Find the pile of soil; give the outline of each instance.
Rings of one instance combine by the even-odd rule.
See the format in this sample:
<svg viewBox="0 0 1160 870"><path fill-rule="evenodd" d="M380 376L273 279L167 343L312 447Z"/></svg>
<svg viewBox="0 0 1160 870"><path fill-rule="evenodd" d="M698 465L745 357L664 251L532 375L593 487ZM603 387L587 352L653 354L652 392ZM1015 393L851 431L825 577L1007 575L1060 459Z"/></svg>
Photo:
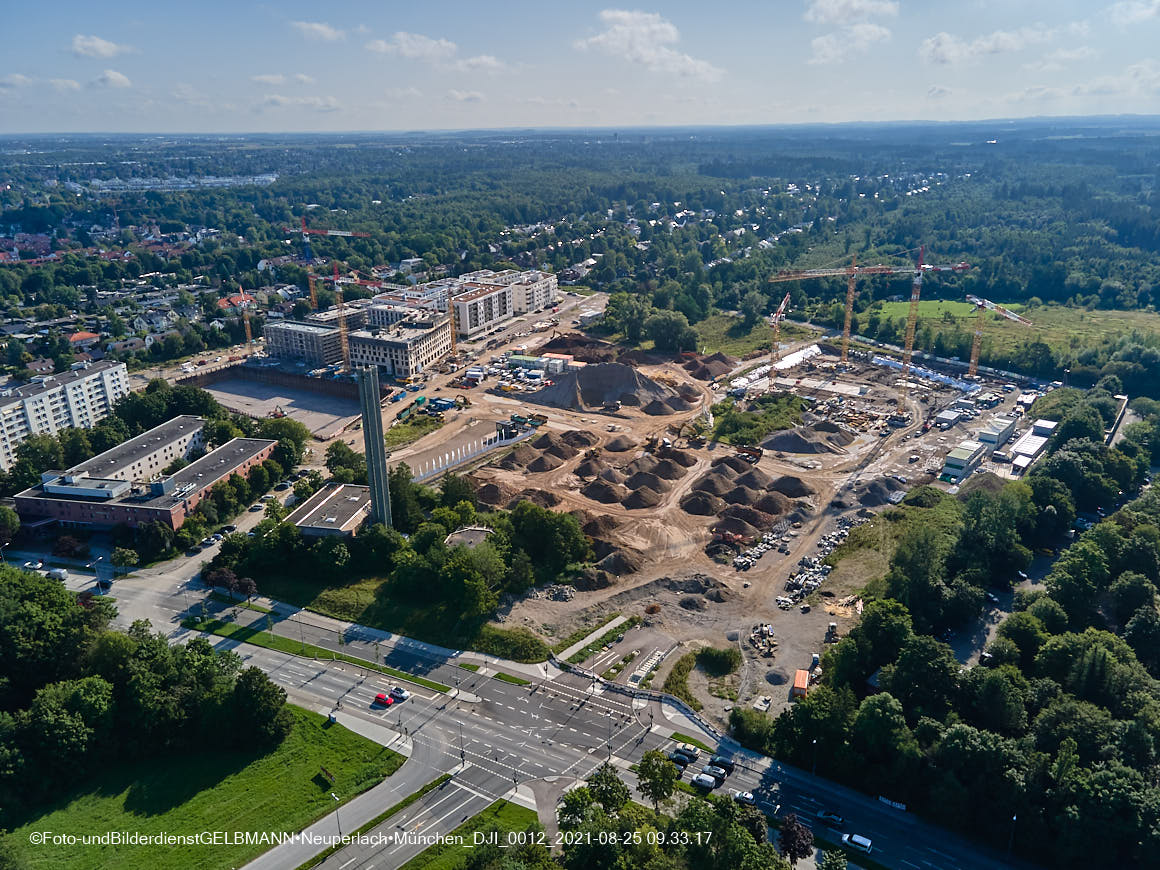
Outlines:
<svg viewBox="0 0 1160 870"><path fill-rule="evenodd" d="M672 413L664 402L676 394L673 390L643 375L629 365L608 362L588 365L582 369L558 375L553 385L525 395L526 402L579 411L600 410L607 404L618 401L625 405L648 406L655 402Z"/></svg>
<svg viewBox="0 0 1160 870"><path fill-rule="evenodd" d="M793 507L794 503L785 495L777 491L773 491L766 494L752 506L758 510L770 515L779 516L786 513Z"/></svg>
<svg viewBox="0 0 1160 870"><path fill-rule="evenodd" d="M713 460L712 465L716 470L720 470L722 466L728 469L736 474L743 473L752 468L751 464L737 456L730 454Z"/></svg>
<svg viewBox="0 0 1160 870"><path fill-rule="evenodd" d="M762 446L771 451L804 454L841 453L855 439L852 435L829 421L819 421L814 423L775 433L766 440Z"/></svg>
<svg viewBox="0 0 1160 870"><path fill-rule="evenodd" d="M575 470L576 475L582 477L595 477L600 475L604 471L609 470L609 466L600 460L595 458L589 458L580 463Z"/></svg>
<svg viewBox="0 0 1160 870"><path fill-rule="evenodd" d="M790 498L801 498L814 494L816 490L799 477L787 475L778 478L769 485L771 489Z"/></svg>
<svg viewBox="0 0 1160 870"><path fill-rule="evenodd" d="M691 403L682 396L678 395L679 396L674 396L666 400L666 404L675 411L685 411L694 407Z"/></svg>
<svg viewBox="0 0 1160 870"><path fill-rule="evenodd" d="M498 462L498 467L508 470L518 470L524 468L529 464L538 458L538 452L527 443L520 443L506 456Z"/></svg>
<svg viewBox="0 0 1160 870"><path fill-rule="evenodd" d="M721 513L722 519L733 518L743 520L756 528L764 530L772 526L775 518L769 514L748 506L738 504L726 507Z"/></svg>
<svg viewBox="0 0 1160 870"><path fill-rule="evenodd" d="M530 488L522 491L515 496L508 504L508 510L513 509L515 505L522 501L528 501L544 508L548 508L553 507L560 503L560 497L554 493L541 489Z"/></svg>
<svg viewBox="0 0 1160 870"><path fill-rule="evenodd" d="M624 471L628 474L633 474L639 472L653 472L660 462L653 455L645 454L624 466Z"/></svg>
<svg viewBox="0 0 1160 870"><path fill-rule="evenodd" d="M741 535L750 538L755 538L761 535L761 531L747 522L738 518L732 517L728 517L720 520L711 526L711 530L715 532L726 532Z"/></svg>
<svg viewBox="0 0 1160 870"><path fill-rule="evenodd" d="M668 480L676 480L682 477L687 473L687 469L682 465L666 457L658 462L653 469L652 473L661 478Z"/></svg>
<svg viewBox="0 0 1160 870"><path fill-rule="evenodd" d="M590 338L578 333L569 333L552 339L541 347L539 352L553 352L571 354L576 360L591 363L608 362L616 358L618 352L615 346L605 342Z"/></svg>
<svg viewBox="0 0 1160 870"><path fill-rule="evenodd" d="M560 438L564 443L574 447L583 449L594 446L599 440L598 436L590 432L582 430L570 430L561 434Z"/></svg>
<svg viewBox="0 0 1160 870"><path fill-rule="evenodd" d="M629 490L619 484L612 484L602 480L597 480L584 487L581 492L584 496L594 501L606 504L622 503L629 496Z"/></svg>
<svg viewBox="0 0 1160 870"><path fill-rule="evenodd" d="M731 371L736 364L736 360L723 353L719 352L712 355L691 359L684 364L684 368L696 379L708 381L713 380Z"/></svg>
<svg viewBox="0 0 1160 870"><path fill-rule="evenodd" d="M655 398L641 409L645 413L654 416L664 416L671 415L675 413L674 409L664 401Z"/></svg>
<svg viewBox="0 0 1160 870"><path fill-rule="evenodd" d="M620 548L614 550L600 560L596 564L597 569L619 576L635 573L640 570L643 560L639 553Z"/></svg>
<svg viewBox="0 0 1160 870"><path fill-rule="evenodd" d="M662 502L662 497L659 493L647 486L643 486L638 489L634 490L622 503L626 509L637 509L654 507Z"/></svg>
<svg viewBox="0 0 1160 870"><path fill-rule="evenodd" d="M753 489L763 490L769 488L773 481L768 475L759 469L752 468L736 479L736 483Z"/></svg>
<svg viewBox="0 0 1160 870"><path fill-rule="evenodd" d="M574 581L575 588L579 591L594 591L611 587L615 584L617 578L608 572L593 567L585 570Z"/></svg>
<svg viewBox="0 0 1160 870"><path fill-rule="evenodd" d="M528 465L526 470L535 473L540 473L554 470L564 464L562 459L550 453L545 453L539 457Z"/></svg>
<svg viewBox="0 0 1160 870"><path fill-rule="evenodd" d="M692 486L693 490L717 496L723 496L734 487L730 479L713 471L709 471L702 475Z"/></svg>
<svg viewBox="0 0 1160 870"><path fill-rule="evenodd" d="M551 432L546 432L532 443L533 447L543 450L547 454L565 460L575 457L579 452L577 448L567 443L561 436Z"/></svg>
<svg viewBox="0 0 1160 870"><path fill-rule="evenodd" d="M712 516L717 514L726 504L715 495L705 492L695 491L687 494L680 500L680 507L687 513L700 516Z"/></svg>
<svg viewBox="0 0 1160 870"><path fill-rule="evenodd" d="M691 467L697 463L697 457L689 452L673 448L669 448L658 453L659 456L677 463L686 468Z"/></svg>
<svg viewBox="0 0 1160 870"><path fill-rule="evenodd" d="M888 496L897 488L887 478L879 478L874 480L861 482L855 489L855 497L860 504L867 507L874 507L883 505L889 502Z"/></svg>
<svg viewBox="0 0 1160 870"><path fill-rule="evenodd" d="M616 357L615 361L627 365L647 365L656 363L658 361L656 357L644 351L633 349L625 352Z"/></svg>
<svg viewBox="0 0 1160 870"><path fill-rule="evenodd" d="M641 471L633 475L626 480L625 485L634 490L640 489L645 486L657 493L668 492L671 488L671 484L665 480L652 473Z"/></svg>
<svg viewBox="0 0 1160 870"><path fill-rule="evenodd" d="M620 526L620 521L607 514L596 514L582 524L582 531L587 535L594 538L601 537L609 534Z"/></svg>
<svg viewBox="0 0 1160 870"><path fill-rule="evenodd" d="M485 505L497 506L509 500L511 492L495 483L486 483L478 488L476 496L477 501Z"/></svg>
<svg viewBox="0 0 1160 870"><path fill-rule="evenodd" d="M751 505L757 502L762 497L763 493L759 491L743 486L738 485L720 496L727 502L731 504Z"/></svg>
<svg viewBox="0 0 1160 870"><path fill-rule="evenodd" d="M599 474L600 479L615 484L623 484L628 476L616 468L608 467Z"/></svg>
<svg viewBox="0 0 1160 870"><path fill-rule="evenodd" d="M612 452L627 452L639 446L635 441L626 435L621 434L617 436L604 445L605 449Z"/></svg>

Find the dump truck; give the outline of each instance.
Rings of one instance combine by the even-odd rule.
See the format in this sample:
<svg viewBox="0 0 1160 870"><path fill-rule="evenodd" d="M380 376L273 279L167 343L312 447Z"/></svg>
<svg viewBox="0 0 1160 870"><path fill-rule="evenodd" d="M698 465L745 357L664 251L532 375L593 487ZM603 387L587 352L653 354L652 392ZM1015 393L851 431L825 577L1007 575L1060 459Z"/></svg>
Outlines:
<svg viewBox="0 0 1160 870"><path fill-rule="evenodd" d="M395 419L400 422L407 420L411 415L413 410L413 406L409 405L397 413Z"/></svg>
<svg viewBox="0 0 1160 870"><path fill-rule="evenodd" d="M510 421L515 424L523 426L529 424L529 419L525 416L518 414L514 413L510 415Z"/></svg>
<svg viewBox="0 0 1160 870"><path fill-rule="evenodd" d="M531 414L527 416L528 422L532 427L537 428L547 423L549 418L542 414Z"/></svg>
<svg viewBox="0 0 1160 870"><path fill-rule="evenodd" d="M749 462L754 463L758 462L764 454L763 449L759 447L747 446L737 446L736 451L737 455Z"/></svg>

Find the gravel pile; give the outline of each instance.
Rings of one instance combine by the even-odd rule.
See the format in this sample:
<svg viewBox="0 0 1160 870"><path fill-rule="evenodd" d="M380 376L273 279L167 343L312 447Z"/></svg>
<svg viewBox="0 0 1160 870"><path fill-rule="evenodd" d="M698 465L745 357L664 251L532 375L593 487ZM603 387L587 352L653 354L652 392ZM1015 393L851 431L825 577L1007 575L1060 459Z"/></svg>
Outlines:
<svg viewBox="0 0 1160 870"><path fill-rule="evenodd" d="M599 442L599 437L593 433L582 430L570 430L563 433L559 436L563 442L573 447L584 449L593 446Z"/></svg>
<svg viewBox="0 0 1160 870"><path fill-rule="evenodd" d="M723 496L733 488L733 484L728 478L711 471L701 476L692 486L692 490L711 494L715 496Z"/></svg>
<svg viewBox="0 0 1160 870"><path fill-rule="evenodd" d="M697 459L695 455L690 452L673 448L658 451L658 456L670 460L679 464L686 468L691 467L697 463Z"/></svg>
<svg viewBox="0 0 1160 870"><path fill-rule="evenodd" d="M639 553L629 551L622 548L617 548L596 563L596 568L614 575L621 576L634 573L640 570L643 560Z"/></svg>
<svg viewBox="0 0 1160 870"><path fill-rule="evenodd" d="M754 503L755 508L767 514L776 516L780 516L788 512L794 506L794 502L784 494L775 491L771 491Z"/></svg>
<svg viewBox="0 0 1160 870"><path fill-rule="evenodd" d="M701 491L695 491L687 494L680 500L680 506L686 513L699 516L714 516L720 512L725 505L724 501L712 494Z"/></svg>
<svg viewBox="0 0 1160 870"><path fill-rule="evenodd" d="M626 452L634 449L638 446L637 442L626 435L621 434L612 439L604 446L606 450L613 452Z"/></svg>
<svg viewBox="0 0 1160 870"><path fill-rule="evenodd" d="M539 457L528 465L526 470L535 473L540 473L554 470L564 464L564 460L550 453L545 453Z"/></svg>
<svg viewBox="0 0 1160 870"><path fill-rule="evenodd" d="M535 449L526 443L520 443L507 455L498 462L498 466L507 470L517 470L525 468L526 466L537 459L539 455Z"/></svg>
<svg viewBox="0 0 1160 870"><path fill-rule="evenodd" d="M736 505L751 505L759 501L764 493L744 486L739 485L720 496L727 502Z"/></svg>
<svg viewBox="0 0 1160 870"><path fill-rule="evenodd" d="M673 459L667 457L660 460L651 471L655 475L666 480L676 480L684 476L687 472L686 467L674 461Z"/></svg>
<svg viewBox="0 0 1160 870"><path fill-rule="evenodd" d="M801 498L814 494L816 490L799 477L787 475L778 478L770 484L770 488L791 498Z"/></svg>
<svg viewBox="0 0 1160 870"><path fill-rule="evenodd" d="M767 449L778 452L805 454L840 453L854 440L854 436L829 421L819 421L809 425L801 426L773 434L761 445Z"/></svg>
<svg viewBox="0 0 1160 870"><path fill-rule="evenodd" d="M600 460L595 458L589 458L580 463L576 468L574 473L578 476L586 478L599 476L604 471L609 470L609 466Z"/></svg>
<svg viewBox="0 0 1160 870"><path fill-rule="evenodd" d="M658 493L670 491L672 484L652 473L641 471L628 478L625 482L626 486L634 490L646 487Z"/></svg>
<svg viewBox="0 0 1160 870"><path fill-rule="evenodd" d="M653 403L658 403L672 414L665 401L676 394L673 390L641 374L633 367L619 363L600 363L588 365L582 369L558 375L553 385L525 395L527 402L580 411L601 410L606 404L618 401L626 405L647 407Z"/></svg>
<svg viewBox="0 0 1160 870"><path fill-rule="evenodd" d="M666 416L676 413L674 409L667 403L659 399L654 399L642 408L643 412L652 416Z"/></svg>
<svg viewBox="0 0 1160 870"><path fill-rule="evenodd" d="M584 487L581 492L584 496L594 501L607 504L623 503L630 493L628 489L621 485L611 483L601 480L597 480Z"/></svg>
<svg viewBox="0 0 1160 870"><path fill-rule="evenodd" d="M637 509L654 507L661 503L662 495L647 486L643 486L638 489L634 490L622 503L626 509Z"/></svg>

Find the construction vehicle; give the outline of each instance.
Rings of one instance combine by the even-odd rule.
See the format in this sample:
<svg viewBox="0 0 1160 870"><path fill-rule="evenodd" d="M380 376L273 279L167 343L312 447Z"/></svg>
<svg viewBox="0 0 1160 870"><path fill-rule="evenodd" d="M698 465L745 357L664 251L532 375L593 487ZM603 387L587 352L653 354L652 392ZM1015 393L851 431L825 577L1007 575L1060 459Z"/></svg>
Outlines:
<svg viewBox="0 0 1160 870"><path fill-rule="evenodd" d="M407 420L411 415L413 411L413 406L409 405L397 413L395 419L400 422Z"/></svg>
<svg viewBox="0 0 1160 870"><path fill-rule="evenodd" d="M986 311L992 311L1007 319L1028 327L1033 325L1030 321L1004 307L985 299L968 294L967 301L975 305L977 310L977 316L968 371L968 378L976 377L985 321Z"/></svg>
<svg viewBox="0 0 1160 870"><path fill-rule="evenodd" d="M462 408L465 407L470 407L472 403L468 398L468 397L462 394L456 395L454 400L456 405Z"/></svg>
<svg viewBox="0 0 1160 870"><path fill-rule="evenodd" d="M602 411L609 412L616 412L620 410L622 406L620 400L604 403Z"/></svg>
<svg viewBox="0 0 1160 870"><path fill-rule="evenodd" d="M534 428L537 428L547 423L549 418L542 414L530 414L528 417L528 424Z"/></svg>
<svg viewBox="0 0 1160 870"><path fill-rule="evenodd" d="M283 408L280 406L276 406L273 410L269 412L267 416L271 418L278 419L286 417L287 415Z"/></svg>
<svg viewBox="0 0 1160 870"><path fill-rule="evenodd" d="M764 456L764 451L761 447L745 446L738 446L735 449L737 455L743 459L751 463L757 463Z"/></svg>
<svg viewBox="0 0 1160 870"><path fill-rule="evenodd" d="M844 267L786 271L781 272L769 278L770 283L777 283L807 279L846 276L847 286L841 354L841 364L847 364L852 317L852 308L856 293L856 282L860 275L896 275L914 273L915 281L912 291L911 315L916 319L918 295L921 285L921 277L924 272L964 272L970 269L970 265L964 262L950 265L931 265L922 263L923 249L919 248L918 268L911 266L890 266L884 265L856 266L856 257L852 264ZM909 366L910 354L913 348L913 334L908 331L910 338L910 351L905 352L904 375Z"/></svg>

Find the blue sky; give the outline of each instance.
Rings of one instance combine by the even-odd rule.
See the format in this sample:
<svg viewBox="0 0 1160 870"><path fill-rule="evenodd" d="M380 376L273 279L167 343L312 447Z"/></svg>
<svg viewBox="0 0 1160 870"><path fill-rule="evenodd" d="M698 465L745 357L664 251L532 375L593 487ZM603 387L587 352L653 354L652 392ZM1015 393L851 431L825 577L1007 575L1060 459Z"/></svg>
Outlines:
<svg viewBox="0 0 1160 870"><path fill-rule="evenodd" d="M895 120L946 120L1062 114L1160 113L1160 62L1154 59L1160 31L1160 0L954 0L799 0L658 2L643 6L551 0L304 3L204 2L176 4L115 0L98 3L58 0L43 10L5 16L5 50L0 59L0 132L216 132L452 129L490 127L745 124Z"/></svg>

